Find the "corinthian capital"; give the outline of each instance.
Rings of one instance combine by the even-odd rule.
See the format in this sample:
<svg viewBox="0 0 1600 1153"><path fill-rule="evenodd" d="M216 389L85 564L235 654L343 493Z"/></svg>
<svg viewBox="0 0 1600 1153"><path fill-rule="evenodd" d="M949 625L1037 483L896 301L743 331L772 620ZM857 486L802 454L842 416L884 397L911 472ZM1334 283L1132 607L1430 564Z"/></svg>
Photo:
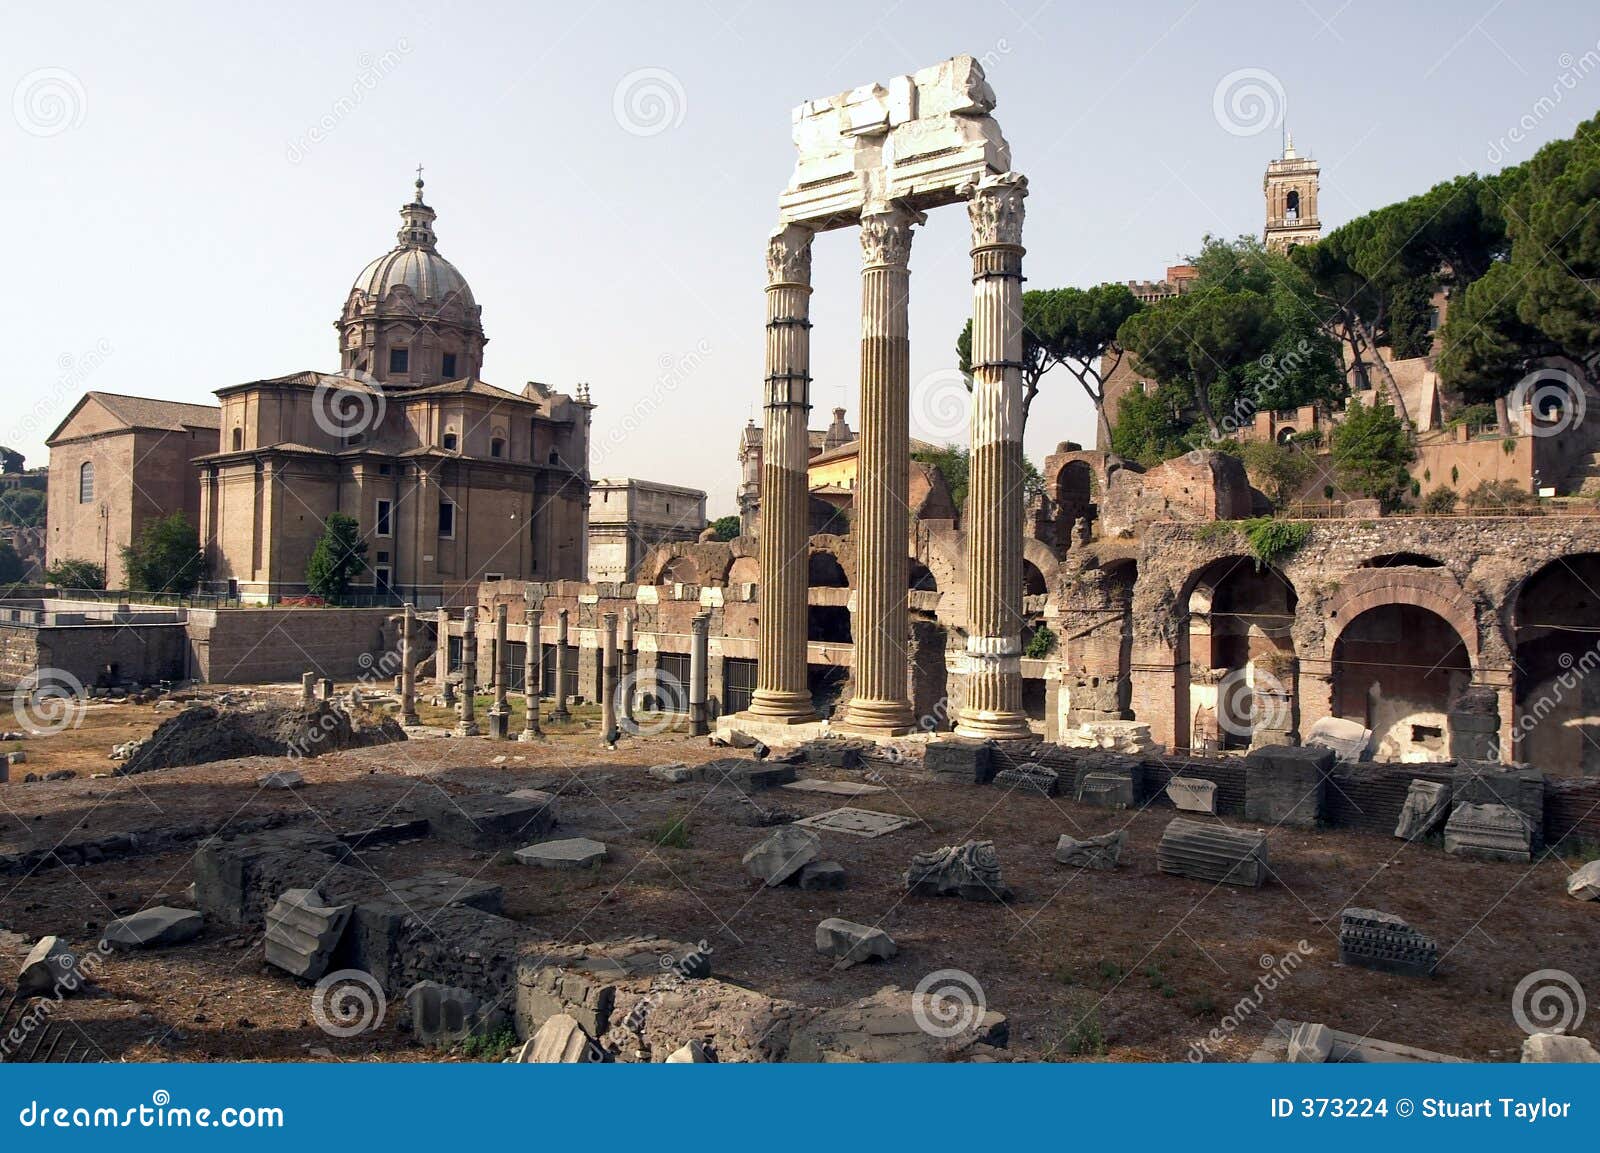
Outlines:
<svg viewBox="0 0 1600 1153"><path fill-rule="evenodd" d="M791 224L778 227L770 234L767 252L768 284L809 284L811 279L811 245L814 234L811 230L800 225Z"/></svg>
<svg viewBox="0 0 1600 1153"><path fill-rule="evenodd" d="M1023 201L1027 194L1027 178L1021 174L1010 172L983 178L963 185L960 191L967 196L973 247L996 245L1021 245L1025 210Z"/></svg>
<svg viewBox="0 0 1600 1153"><path fill-rule="evenodd" d="M863 265L868 267L885 265L903 266L908 265L912 239L912 225L921 222L921 217L902 208L884 207L876 210L870 209L862 215L860 225Z"/></svg>

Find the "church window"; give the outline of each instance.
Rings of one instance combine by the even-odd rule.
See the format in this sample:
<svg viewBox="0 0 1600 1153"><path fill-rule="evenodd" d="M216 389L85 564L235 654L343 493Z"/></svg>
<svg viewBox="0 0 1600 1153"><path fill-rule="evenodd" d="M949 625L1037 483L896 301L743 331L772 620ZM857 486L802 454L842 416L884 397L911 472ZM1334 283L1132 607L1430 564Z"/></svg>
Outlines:
<svg viewBox="0 0 1600 1153"><path fill-rule="evenodd" d="M455 517L456 507L453 502L441 499L439 507L439 526L438 535L442 538L455 538Z"/></svg>
<svg viewBox="0 0 1600 1153"><path fill-rule="evenodd" d="M392 501L385 499L379 499L376 503L375 528L376 536L387 537L392 535Z"/></svg>
<svg viewBox="0 0 1600 1153"><path fill-rule="evenodd" d="M85 461L80 467L79 474L79 504L93 503L94 498L94 467L92 462Z"/></svg>
<svg viewBox="0 0 1600 1153"><path fill-rule="evenodd" d="M1287 193L1285 219L1293 220L1297 220L1299 216L1300 201L1299 192L1296 190L1291 190Z"/></svg>
<svg viewBox="0 0 1600 1153"><path fill-rule="evenodd" d="M491 441L490 449L492 458L500 458L504 456L505 442L502 438L495 437Z"/></svg>
<svg viewBox="0 0 1600 1153"><path fill-rule="evenodd" d="M242 429L237 427L232 430L232 447L233 451L240 451L242 448Z"/></svg>
<svg viewBox="0 0 1600 1153"><path fill-rule="evenodd" d="M409 371L409 349L402 347L389 349L389 372L394 373L405 373Z"/></svg>
<svg viewBox="0 0 1600 1153"><path fill-rule="evenodd" d="M457 371L456 364L456 354L452 353L444 353L442 359L442 374L445 379L454 379Z"/></svg>

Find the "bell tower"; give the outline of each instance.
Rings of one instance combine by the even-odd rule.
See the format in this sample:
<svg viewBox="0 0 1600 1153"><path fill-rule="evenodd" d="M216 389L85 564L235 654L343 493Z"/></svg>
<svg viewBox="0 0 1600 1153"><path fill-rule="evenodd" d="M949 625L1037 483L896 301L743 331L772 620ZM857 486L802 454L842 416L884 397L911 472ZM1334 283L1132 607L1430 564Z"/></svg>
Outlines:
<svg viewBox="0 0 1600 1153"><path fill-rule="evenodd" d="M1284 252L1298 244L1316 242L1320 237L1320 220L1318 214L1320 167L1312 158L1298 156L1291 136L1286 131L1281 158L1270 160L1263 181L1265 204L1264 242L1269 251Z"/></svg>

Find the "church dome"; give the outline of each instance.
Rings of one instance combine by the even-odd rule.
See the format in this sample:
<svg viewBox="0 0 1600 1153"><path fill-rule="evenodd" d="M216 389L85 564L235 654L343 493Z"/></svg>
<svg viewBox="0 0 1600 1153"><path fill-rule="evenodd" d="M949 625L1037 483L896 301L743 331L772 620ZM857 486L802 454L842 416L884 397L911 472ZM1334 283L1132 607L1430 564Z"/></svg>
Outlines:
<svg viewBox="0 0 1600 1153"><path fill-rule="evenodd" d="M470 311L476 306L470 287L456 267L437 252L433 223L437 215L422 199L423 183L419 176L414 200L401 209L403 224L397 235L397 246L369 263L355 280L351 291L363 293L372 302L382 301L396 287L404 284L417 301L453 302Z"/></svg>

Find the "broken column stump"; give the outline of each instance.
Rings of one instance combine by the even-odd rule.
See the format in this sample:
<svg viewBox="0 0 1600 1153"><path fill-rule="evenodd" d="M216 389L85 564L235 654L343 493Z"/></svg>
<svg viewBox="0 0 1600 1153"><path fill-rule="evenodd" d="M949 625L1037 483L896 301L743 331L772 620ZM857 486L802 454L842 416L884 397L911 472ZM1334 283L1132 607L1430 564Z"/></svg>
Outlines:
<svg viewBox="0 0 1600 1153"><path fill-rule="evenodd" d="M1267 834L1234 829L1215 823L1198 821L1179 817L1169 823L1158 844L1158 869L1162 872L1206 881L1252 887L1258 887L1264 883L1268 869Z"/></svg>

